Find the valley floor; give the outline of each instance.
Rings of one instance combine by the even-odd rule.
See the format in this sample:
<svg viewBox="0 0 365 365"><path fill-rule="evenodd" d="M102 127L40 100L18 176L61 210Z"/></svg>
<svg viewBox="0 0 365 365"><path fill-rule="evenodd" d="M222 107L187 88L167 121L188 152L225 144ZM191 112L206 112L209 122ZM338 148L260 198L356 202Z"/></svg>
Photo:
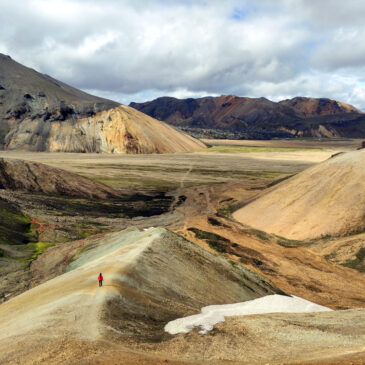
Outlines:
<svg viewBox="0 0 365 365"><path fill-rule="evenodd" d="M104 183L125 193L155 194L168 193L173 197L169 212L150 217L121 218L110 215L107 219L100 217L87 222L89 230L96 221L115 232L130 226L136 226L142 229L153 226L167 228L216 256L223 256L233 270L242 265L269 280L281 290L334 309L334 312L295 314L270 314L228 318L204 336L195 330L187 334L162 337L158 340L145 339L146 328L135 326L136 333L128 338L110 328L113 316L107 322L102 319L102 311L112 307L108 300L116 296L122 300L128 295L120 295L120 286L106 285L101 293L92 280L95 270L117 277L124 268L112 253L84 268L77 259L104 242L110 236L101 230L97 235L70 242L60 243L50 248L30 264L29 279L35 288L0 305L0 364L158 364L162 363L181 364L365 364L365 278L362 272L364 258L355 256L365 247L365 234L306 242L285 240L236 222L231 215L233 211L274 184L340 152L356 149L361 144L358 140L322 142L311 141L299 142L291 141L233 141L227 150L219 150L227 141L211 141L218 149L206 152L170 155L128 155L41 153L0 151L0 157L16 158L41 162L85 176ZM71 217L44 211L37 217L51 229L52 225L69 226L83 221L82 213ZM21 195L2 193L1 197L22 204ZM129 328L133 328L135 314L129 314L122 322ZM138 255L133 257L121 248L126 255L121 261L131 264ZM161 278L146 270L145 277L155 279L158 288ZM149 289L151 309L157 303L153 297L155 290ZM36 212L30 202L25 202L26 212ZM241 147L265 147L270 150L245 150ZM200 312L197 306L186 311L186 315ZM158 265L170 261L164 257L155 259ZM74 265L75 270L64 273L69 265ZM147 238L142 244L146 247L150 244ZM133 292L133 298L139 298L138 292ZM15 283L19 278L8 278ZM347 249L353 241L353 250ZM108 260L114 263L108 267ZM116 319L121 313L115 312Z"/></svg>

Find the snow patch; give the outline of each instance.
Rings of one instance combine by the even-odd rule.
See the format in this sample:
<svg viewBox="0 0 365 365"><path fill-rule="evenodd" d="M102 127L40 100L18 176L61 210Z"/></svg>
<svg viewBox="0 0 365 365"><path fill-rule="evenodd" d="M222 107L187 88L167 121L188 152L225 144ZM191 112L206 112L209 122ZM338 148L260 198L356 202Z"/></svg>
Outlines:
<svg viewBox="0 0 365 365"><path fill-rule="evenodd" d="M270 295L253 300L234 304L214 305L203 307L200 314L177 319L169 322L165 327L165 331L171 334L187 333L196 327L201 327L199 333L204 334L213 329L215 324L225 321L225 316L241 316L257 314L274 313L295 313L314 312L331 311L331 309L295 296L285 296L276 294Z"/></svg>

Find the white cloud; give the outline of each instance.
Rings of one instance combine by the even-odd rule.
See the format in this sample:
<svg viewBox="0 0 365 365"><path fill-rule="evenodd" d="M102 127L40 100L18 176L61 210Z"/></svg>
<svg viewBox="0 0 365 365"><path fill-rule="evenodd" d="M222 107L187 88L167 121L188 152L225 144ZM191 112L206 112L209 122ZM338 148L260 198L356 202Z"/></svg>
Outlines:
<svg viewBox="0 0 365 365"><path fill-rule="evenodd" d="M196 91L196 92L185 89L177 89L172 91L164 90L159 90L153 89L145 90L131 94L127 94L111 92L107 92L93 89L86 89L85 91L91 94L100 96L101 97L117 101L123 104L128 105L131 101L138 102L143 102L155 99L162 96L167 96L174 97L179 99L192 98L197 98L205 96L218 96L221 94L215 93L209 93L206 91Z"/></svg>
<svg viewBox="0 0 365 365"><path fill-rule="evenodd" d="M365 11L365 2L357 0L340 1L336 0L309 1L303 0L228 0L223 2L216 0L103 0L22 0L12 1L0 0L0 51L8 53L15 59L74 86L87 90L93 90L95 94L112 96L127 103L142 97L168 95L184 97L235 93L239 95L271 97L277 99L282 96L309 95L313 96L342 97L355 101L358 107L365 108L364 87L360 81L365 79L365 47L363 42L365 31L362 15Z"/></svg>
<svg viewBox="0 0 365 365"><path fill-rule="evenodd" d="M287 81L278 83L260 82L250 86L252 91L252 95L258 97L264 95L268 98L274 101L279 101L297 96L318 97L324 97L336 99L359 107L365 106L365 89L359 80L354 77L335 75L328 73L324 73L313 71L306 74L300 75Z"/></svg>

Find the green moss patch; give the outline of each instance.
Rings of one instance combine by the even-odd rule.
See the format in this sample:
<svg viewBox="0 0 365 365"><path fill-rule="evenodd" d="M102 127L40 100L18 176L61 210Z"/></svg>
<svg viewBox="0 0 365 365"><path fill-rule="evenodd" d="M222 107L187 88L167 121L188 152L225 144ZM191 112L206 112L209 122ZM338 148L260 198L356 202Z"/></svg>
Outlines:
<svg viewBox="0 0 365 365"><path fill-rule="evenodd" d="M276 185L294 176L295 175L290 175L283 177L276 180L275 180L267 185L267 187L271 187Z"/></svg>
<svg viewBox="0 0 365 365"><path fill-rule="evenodd" d="M181 182L175 182L168 180L157 179L141 177L128 177L121 179L122 178L103 177L99 177L87 176L92 180L102 183L116 189L120 189L128 187L129 188L133 187L136 188L142 188L144 187L159 191L166 191L178 188Z"/></svg>
<svg viewBox="0 0 365 365"><path fill-rule="evenodd" d="M250 233L260 239L265 241L269 241L270 239L270 235L267 233L263 231L256 229L250 229Z"/></svg>
<svg viewBox="0 0 365 365"><path fill-rule="evenodd" d="M105 201L56 196L38 197L39 201L44 200L47 212L56 215L81 216L92 218L98 217L113 218L132 218L140 216L147 217L155 215L159 215L168 212L174 199L174 197L161 192L151 195L137 193L128 195L120 199L110 199Z"/></svg>
<svg viewBox="0 0 365 365"><path fill-rule="evenodd" d="M35 232L32 232L32 226L30 218L24 214L13 205L5 201L0 199L0 244L19 245L37 241L37 238Z"/></svg>
<svg viewBox="0 0 365 365"><path fill-rule="evenodd" d="M217 145L203 151L205 152L234 153L249 153L256 152L260 153L271 152L287 152L308 151L322 151L322 149L315 148L311 148L279 147L270 147L248 146L243 146L223 145Z"/></svg>
<svg viewBox="0 0 365 365"><path fill-rule="evenodd" d="M211 225L216 226L223 226L225 225L216 219L212 217L208 217L208 221Z"/></svg>
<svg viewBox="0 0 365 365"><path fill-rule="evenodd" d="M362 247L355 256L355 259L347 261L347 262L343 264L343 266L355 269L361 272L365 272L365 247Z"/></svg>
<svg viewBox="0 0 365 365"><path fill-rule="evenodd" d="M289 248L300 247L304 246L308 246L312 243L307 241L292 240L284 238L285 237L277 236L275 234L276 239L276 243L284 247Z"/></svg>
<svg viewBox="0 0 365 365"><path fill-rule="evenodd" d="M218 252L222 253L226 253L228 247L231 243L229 240L223 237L213 233L200 230L192 227L193 228L188 228L188 230L193 232L198 239L201 239L206 241L211 248Z"/></svg>
<svg viewBox="0 0 365 365"><path fill-rule="evenodd" d="M32 251L32 255L30 259L28 260L32 261L36 259L39 255L44 253L50 247L55 245L55 243L47 242L35 242L37 243L32 243L28 244L28 247L29 251Z"/></svg>

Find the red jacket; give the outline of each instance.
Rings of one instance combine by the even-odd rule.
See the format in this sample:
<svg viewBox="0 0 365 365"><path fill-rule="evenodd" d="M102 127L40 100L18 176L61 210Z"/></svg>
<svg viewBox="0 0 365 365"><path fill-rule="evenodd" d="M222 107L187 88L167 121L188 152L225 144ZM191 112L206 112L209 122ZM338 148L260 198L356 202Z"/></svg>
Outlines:
<svg viewBox="0 0 365 365"><path fill-rule="evenodd" d="M98 278L99 281L102 281L103 280L103 276L101 275L99 275Z"/></svg>

